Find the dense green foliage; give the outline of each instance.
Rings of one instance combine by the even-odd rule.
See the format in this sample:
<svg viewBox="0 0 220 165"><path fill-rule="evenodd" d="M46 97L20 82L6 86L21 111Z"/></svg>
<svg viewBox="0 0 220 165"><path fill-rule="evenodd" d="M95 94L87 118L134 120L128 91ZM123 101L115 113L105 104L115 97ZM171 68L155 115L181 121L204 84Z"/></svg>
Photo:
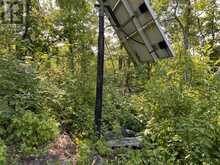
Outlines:
<svg viewBox="0 0 220 165"><path fill-rule="evenodd" d="M145 125L145 131L143 132L145 149L139 151L123 150L119 152L116 159L108 162L115 164L138 164L142 163L149 164L199 164L203 163L210 164L218 164L220 160L219 156L220 150L219 146L220 140L220 128L219 109L220 99L219 82L214 78L216 77L210 75L210 68L204 59L194 57L193 62L194 66L191 66L192 71L194 76L190 82L184 82L182 76L184 72L184 63L177 61L177 64L175 61L158 64L153 72L153 78L149 81L144 80L144 86L142 91L127 97L126 95L127 101L120 111L122 111L121 116L124 112L126 110L134 115L142 121L146 120ZM96 145L92 147L96 152L104 157L106 156L106 150L110 153L103 143L102 146L102 150L96 148ZM89 149L82 148L85 153L82 153L82 156L89 155ZM179 66L174 69L174 65ZM120 114L114 113L116 116ZM129 122L133 119L129 118ZM118 120L121 120L119 116ZM133 128L134 130L138 128ZM88 156L86 160L88 161Z"/></svg>
<svg viewBox="0 0 220 165"><path fill-rule="evenodd" d="M94 117L96 74L96 58L97 30L97 14L93 7L95 1L79 0L58 0L56 8L49 5L49 1L44 5L35 0L28 0L29 10L25 24L16 26L12 25L0 24L0 164L16 164L17 160L27 157L44 155L50 143L62 133L68 133L79 146L78 164L87 165L91 163L94 156L100 154L108 165L133 165L148 164L152 165L195 164L206 164L210 165L220 164L220 74L215 73L220 65L219 10L216 0L201 0L197 1L183 0L179 1L165 0L158 0L152 1L152 5L159 16L158 19L167 30L176 56L175 58L142 66L134 66L127 54L118 41L112 39L112 30L107 24L106 46L104 99L103 108L103 138L97 142L94 133ZM133 150L124 148L113 150L107 146L106 141L108 134L117 138L122 138L124 128L134 131L143 137L144 148L140 150Z"/></svg>
<svg viewBox="0 0 220 165"><path fill-rule="evenodd" d="M35 74L29 65L27 65L11 56L6 57L2 57L0 61L1 65L0 73L1 79L1 83L0 87L1 91L0 128L0 135L7 145L11 153L18 152L22 154L22 155L38 153L40 147L46 146L48 142L54 139L58 135L59 131L59 124L45 111L40 97L41 90L39 87L39 81Z"/></svg>
<svg viewBox="0 0 220 165"><path fill-rule="evenodd" d="M0 145L0 162L1 164L5 164L6 160L6 146L5 145L1 140Z"/></svg>

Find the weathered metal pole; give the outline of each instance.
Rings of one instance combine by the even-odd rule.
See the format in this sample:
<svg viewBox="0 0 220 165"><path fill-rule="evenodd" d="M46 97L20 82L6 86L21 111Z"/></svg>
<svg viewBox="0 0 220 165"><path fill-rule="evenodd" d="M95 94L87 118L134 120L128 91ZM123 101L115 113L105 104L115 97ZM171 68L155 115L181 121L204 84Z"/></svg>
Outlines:
<svg viewBox="0 0 220 165"><path fill-rule="evenodd" d="M102 111L103 91L104 72L104 48L105 50L104 43L105 38L104 33L105 30L104 25L104 5L102 1L100 1L99 12L99 30L98 47L97 66L97 79L96 94L96 98L95 117L95 127L96 135L99 139L101 136L101 129Z"/></svg>

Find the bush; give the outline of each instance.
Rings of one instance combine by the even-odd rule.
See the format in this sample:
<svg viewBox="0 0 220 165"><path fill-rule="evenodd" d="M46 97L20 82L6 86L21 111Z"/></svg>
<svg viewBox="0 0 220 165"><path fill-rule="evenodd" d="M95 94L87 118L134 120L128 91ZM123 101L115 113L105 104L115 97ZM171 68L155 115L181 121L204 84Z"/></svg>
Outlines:
<svg viewBox="0 0 220 165"><path fill-rule="evenodd" d="M143 157L146 162L152 162L166 164L208 164L212 165L220 163L220 149L219 145L220 139L220 129L219 125L215 122L206 121L195 117L190 117L192 118L180 120L175 122L173 121L164 121L159 123L154 121L149 125L147 133L145 139L145 147Z"/></svg>
<svg viewBox="0 0 220 165"><path fill-rule="evenodd" d="M220 163L220 127L219 123L220 105L220 99L219 84L213 80L211 75L207 75L205 67L199 67L192 68L193 74L190 81L182 80L178 74L167 81L165 76L156 80L152 80L147 83L145 92L146 104L146 108L152 118L148 123L146 131L144 154L142 158L148 163L155 162L155 164L208 164L212 165ZM200 66L200 64L196 65Z"/></svg>
<svg viewBox="0 0 220 165"><path fill-rule="evenodd" d="M0 142L0 164L3 165L6 163L6 148L5 144L1 141Z"/></svg>
<svg viewBox="0 0 220 165"><path fill-rule="evenodd" d="M43 94L44 101L44 107L50 111L50 113L54 115L59 123L61 123L62 130L74 136L87 137L92 135L93 131L93 118L94 100L93 89L88 86L82 87L82 84L80 84L74 76L70 74L65 74L62 84L57 84L49 80L43 82L41 87L45 90Z"/></svg>
<svg viewBox="0 0 220 165"><path fill-rule="evenodd" d="M39 102L40 95L39 94L39 81L33 67L27 64L23 61L21 61L11 56L7 56L9 57L0 57L0 100L5 102L4 103L8 105L0 108L0 110L5 110L5 108L9 108L8 109L13 111L14 112L21 109L26 110L30 110L34 112L41 110L41 108Z"/></svg>
<svg viewBox="0 0 220 165"><path fill-rule="evenodd" d="M77 164L81 165L90 164L92 163L92 161L94 154L94 150L95 152L93 145L91 141L83 141L80 145L79 152L79 156L77 162Z"/></svg>
<svg viewBox="0 0 220 165"><path fill-rule="evenodd" d="M10 145L16 145L16 149L18 152L26 155L37 154L46 146L59 135L59 125L55 120L51 118L46 114L35 114L32 112L28 111L24 113L24 114L16 116L12 119L11 123L9 126L8 130L8 134L9 136L7 140Z"/></svg>
<svg viewBox="0 0 220 165"><path fill-rule="evenodd" d="M59 131L59 127L58 123L47 114L44 111L45 108L42 105L39 84L39 80L36 73L34 71L33 67L27 64L23 61L17 59L12 56L3 57L3 55L0 59L0 136L2 140L4 140L9 149L13 154L21 156L25 154L28 155L36 154L58 135Z"/></svg>

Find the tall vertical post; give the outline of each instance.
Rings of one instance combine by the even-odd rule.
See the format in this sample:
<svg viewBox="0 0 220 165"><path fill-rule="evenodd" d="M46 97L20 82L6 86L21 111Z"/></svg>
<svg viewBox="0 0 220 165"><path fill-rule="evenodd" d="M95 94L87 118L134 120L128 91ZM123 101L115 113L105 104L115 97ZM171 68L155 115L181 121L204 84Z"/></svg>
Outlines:
<svg viewBox="0 0 220 165"><path fill-rule="evenodd" d="M99 12L99 30L98 47L97 66L97 79L96 94L96 98L95 117L95 127L96 135L99 139L101 135L101 128L102 110L103 92L104 68L104 42L105 38L104 33L105 30L104 25L104 6L103 1L100 1Z"/></svg>

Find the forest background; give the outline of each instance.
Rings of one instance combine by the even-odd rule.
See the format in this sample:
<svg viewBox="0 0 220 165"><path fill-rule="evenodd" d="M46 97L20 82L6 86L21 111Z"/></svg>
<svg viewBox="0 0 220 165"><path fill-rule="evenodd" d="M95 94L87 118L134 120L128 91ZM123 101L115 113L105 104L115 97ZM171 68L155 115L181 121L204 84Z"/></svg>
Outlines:
<svg viewBox="0 0 220 165"><path fill-rule="evenodd" d="M154 0L150 3L158 15L158 19L166 31L176 55L174 58L142 66L135 66L115 36L111 27L106 27L105 81L104 88L103 119L103 137L110 131L120 138L122 128L129 129L144 137L144 148L140 150L121 149L115 153L106 145L105 137L97 142L94 135L94 118L96 75L97 20L97 12L94 8L95 0L59 0L55 3L48 1L26 0L26 20L21 24L6 24L1 21L0 28L0 164L15 164L24 157L33 156L40 156L45 154L50 143L61 134L65 133L71 136L72 140L78 147L78 164L86 165L91 163L93 155L98 154L109 159L105 160L107 164L137 165L144 164L220 164L220 44L220 15L219 2L215 0ZM1 13L3 9L1 5Z"/></svg>

